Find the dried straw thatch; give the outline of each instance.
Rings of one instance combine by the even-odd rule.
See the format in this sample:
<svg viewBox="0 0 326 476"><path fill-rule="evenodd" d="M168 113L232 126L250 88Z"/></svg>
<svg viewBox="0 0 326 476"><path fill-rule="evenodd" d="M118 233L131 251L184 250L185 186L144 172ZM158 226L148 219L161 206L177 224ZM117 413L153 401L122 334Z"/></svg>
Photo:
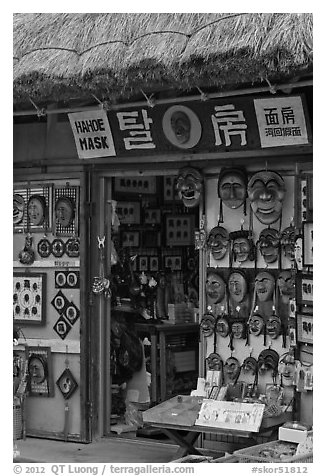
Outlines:
<svg viewBox="0 0 326 476"><path fill-rule="evenodd" d="M99 100L119 101L138 96L141 90L148 92L169 89L188 91L197 87L219 90L260 83L267 78L270 82L287 80L312 71L312 14L256 13L233 14L153 13L23 13L14 15L14 106L21 109L32 99L36 102L52 102L91 98L93 93Z"/></svg>

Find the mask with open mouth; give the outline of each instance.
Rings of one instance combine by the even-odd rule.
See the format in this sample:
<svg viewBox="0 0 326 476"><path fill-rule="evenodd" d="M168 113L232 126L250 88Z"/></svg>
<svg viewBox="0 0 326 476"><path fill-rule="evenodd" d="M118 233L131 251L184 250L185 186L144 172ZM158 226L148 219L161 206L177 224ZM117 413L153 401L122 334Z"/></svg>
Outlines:
<svg viewBox="0 0 326 476"><path fill-rule="evenodd" d="M207 365L209 370L222 371L223 369L223 361L220 355L215 352L212 352L206 359Z"/></svg>
<svg viewBox="0 0 326 476"><path fill-rule="evenodd" d="M279 232L275 229L271 228L266 228L261 231L259 237L258 244L260 252L266 264L274 263L278 258L279 254L280 240L280 236Z"/></svg>
<svg viewBox="0 0 326 476"><path fill-rule="evenodd" d="M266 334L270 336L272 339L276 339L280 334L282 329L282 323L280 317L275 314L273 314L267 317L265 327L266 325Z"/></svg>
<svg viewBox="0 0 326 476"><path fill-rule="evenodd" d="M199 203L203 187L203 177L200 171L194 168L190 167L186 167L179 170L179 174L177 179L176 186L179 196L186 208L191 208L197 206Z"/></svg>
<svg viewBox="0 0 326 476"><path fill-rule="evenodd" d="M262 271L256 275L255 282L255 291L258 301L263 302L269 301L273 298L273 294L275 289L275 282L274 278L271 273L266 271Z"/></svg>
<svg viewBox="0 0 326 476"><path fill-rule="evenodd" d="M281 382L282 386L290 386L294 384L294 378L296 366L295 359L293 354L294 353L289 351L282 356L281 356L278 367L279 373L281 376Z"/></svg>
<svg viewBox="0 0 326 476"><path fill-rule="evenodd" d="M253 212L258 220L265 225L269 225L276 222L281 217L283 201L285 197L286 191L284 180L276 171L264 170L254 174L249 181L247 189L249 198Z"/></svg>
<svg viewBox="0 0 326 476"><path fill-rule="evenodd" d="M215 327L216 319L214 315L209 313L207 313L203 315L203 316L200 323L200 326L202 330L204 337L208 337L212 335L214 332Z"/></svg>
<svg viewBox="0 0 326 476"><path fill-rule="evenodd" d="M225 297L226 291L226 287L223 277L214 272L209 272L206 281L205 286L207 302L209 304L213 304L220 303Z"/></svg>
<svg viewBox="0 0 326 476"><path fill-rule="evenodd" d="M263 317L259 314L256 313L249 317L248 324L250 334L257 336L263 333L264 327L265 325Z"/></svg>
<svg viewBox="0 0 326 476"><path fill-rule="evenodd" d="M215 260L219 260L223 258L227 252L229 240L229 235L228 231L224 228L220 226L215 226L217 227L212 228L208 235L206 244L209 250L210 249L213 257Z"/></svg>

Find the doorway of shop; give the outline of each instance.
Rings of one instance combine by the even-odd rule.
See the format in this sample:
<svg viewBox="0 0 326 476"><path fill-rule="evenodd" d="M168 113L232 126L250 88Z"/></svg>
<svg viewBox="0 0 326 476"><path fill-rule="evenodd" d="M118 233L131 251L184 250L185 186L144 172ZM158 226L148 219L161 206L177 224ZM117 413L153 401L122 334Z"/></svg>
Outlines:
<svg viewBox="0 0 326 476"><path fill-rule="evenodd" d="M99 432L102 436L130 430L137 432L142 428L141 412L150 407L177 394L189 394L196 386L198 374L198 352L199 330L198 326L199 302L199 253L195 245L195 232L199 229L200 217L200 207L186 208L176 189L177 171L166 174L156 172L138 173L130 171L100 174L95 187L97 207L95 233L92 240L94 245L93 275L105 289L105 278L110 282L107 291L103 290L95 297L98 326L96 330L99 344L95 350L98 358L98 410Z"/></svg>

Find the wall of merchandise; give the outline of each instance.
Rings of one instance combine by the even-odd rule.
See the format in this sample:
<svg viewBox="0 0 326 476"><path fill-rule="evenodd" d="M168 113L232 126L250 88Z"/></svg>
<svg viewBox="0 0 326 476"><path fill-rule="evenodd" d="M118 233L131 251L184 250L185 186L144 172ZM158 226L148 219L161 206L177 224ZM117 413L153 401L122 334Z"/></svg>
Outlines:
<svg viewBox="0 0 326 476"><path fill-rule="evenodd" d="M253 397L255 383L257 390L256 395L277 395L277 402L285 406L292 407L294 394L299 403L301 415L305 421L312 423L312 403L313 378L312 355L313 325L312 307L313 295L312 253L312 177L308 174L296 175L294 171L274 170L272 166L261 169L237 172L229 167L229 173L238 184L245 182L250 197L239 201L220 201L224 191L219 187L230 180L224 180L224 171L213 169L206 181L206 250L207 262L205 292L204 314L201 322L205 360L205 373L209 370L221 370L220 378L226 383L230 383L235 397ZM271 186L274 205L278 211L273 218L265 209L261 214L255 189L263 185L267 191ZM253 245L245 253L242 247L245 240ZM216 286L224 289L220 295Z"/></svg>
<svg viewBox="0 0 326 476"><path fill-rule="evenodd" d="M33 433L35 429L40 434L65 433L75 435L80 434L80 334L80 261L79 220L80 208L79 197L80 189L78 180L22 183L14 183L13 202L13 263L14 267L13 288L13 318L15 327L20 330L19 350L21 360L27 359L30 381L26 403L26 424L27 434Z"/></svg>

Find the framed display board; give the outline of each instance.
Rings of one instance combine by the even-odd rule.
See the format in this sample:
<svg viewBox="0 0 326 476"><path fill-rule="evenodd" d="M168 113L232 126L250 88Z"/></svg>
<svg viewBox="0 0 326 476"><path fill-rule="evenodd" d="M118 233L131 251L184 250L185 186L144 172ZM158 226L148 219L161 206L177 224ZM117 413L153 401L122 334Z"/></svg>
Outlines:
<svg viewBox="0 0 326 476"><path fill-rule="evenodd" d="M116 212L118 216L119 220L121 224L140 224L140 202L134 201L130 202L124 201L119 201L117 204L116 208Z"/></svg>
<svg viewBox="0 0 326 476"><path fill-rule="evenodd" d="M54 188L53 224L54 234L57 236L69 236L71 237L79 235L79 186L76 186L67 184L66 186Z"/></svg>
<svg viewBox="0 0 326 476"><path fill-rule="evenodd" d="M47 232L52 230L52 204L53 188L52 184L37 185L36 184L29 187L25 186L16 186L13 192L13 231L21 233L25 230L29 230L35 232Z"/></svg>
<svg viewBox="0 0 326 476"><path fill-rule="evenodd" d="M29 390L29 396L33 396L50 397L54 396L54 391L52 367L51 352L51 347L34 346L36 347L26 347L26 357L28 364L29 384L28 382Z"/></svg>
<svg viewBox="0 0 326 476"><path fill-rule="evenodd" d="M15 323L23 325L45 325L45 311L46 289L46 273L15 272L13 276L13 318Z"/></svg>
<svg viewBox="0 0 326 476"><path fill-rule="evenodd" d="M311 222L304 222L303 225L303 266L307 267L308 266L313 266L313 223Z"/></svg>
<svg viewBox="0 0 326 476"><path fill-rule="evenodd" d="M297 329L298 341L304 343L312 344L313 342L313 317L312 315L308 315L298 314L297 319Z"/></svg>
<svg viewBox="0 0 326 476"><path fill-rule="evenodd" d="M298 272L297 277L297 296L298 304L309 306L313 306L313 275L311 274L304 274L306 273L299 274Z"/></svg>
<svg viewBox="0 0 326 476"><path fill-rule="evenodd" d="M128 193L143 194L156 194L156 177L116 177L114 183L114 188L115 192L120 193Z"/></svg>

